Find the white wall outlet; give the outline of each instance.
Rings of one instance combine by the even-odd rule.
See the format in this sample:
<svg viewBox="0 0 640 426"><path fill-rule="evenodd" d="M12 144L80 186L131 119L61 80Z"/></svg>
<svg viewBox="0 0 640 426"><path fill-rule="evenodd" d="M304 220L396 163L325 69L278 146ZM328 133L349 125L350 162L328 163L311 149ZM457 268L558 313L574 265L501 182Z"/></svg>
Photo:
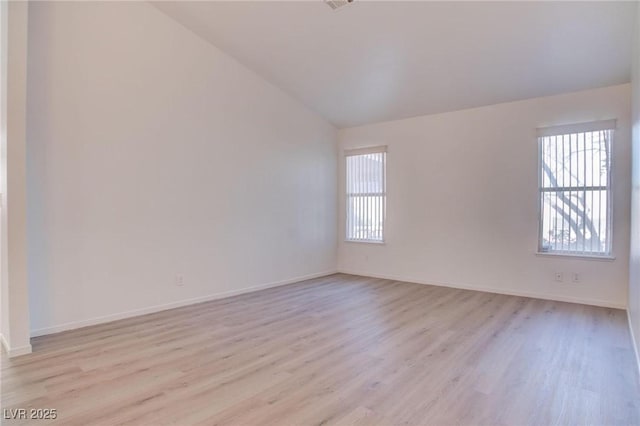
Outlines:
<svg viewBox="0 0 640 426"><path fill-rule="evenodd" d="M177 274L175 277L175 285L178 286L183 286L184 284L184 276L181 274Z"/></svg>
<svg viewBox="0 0 640 426"><path fill-rule="evenodd" d="M573 272L572 275L572 282L577 283L581 282L580 281L580 274L576 272Z"/></svg>
<svg viewBox="0 0 640 426"><path fill-rule="evenodd" d="M555 281L558 282L563 282L563 273L561 272L556 272L555 275Z"/></svg>

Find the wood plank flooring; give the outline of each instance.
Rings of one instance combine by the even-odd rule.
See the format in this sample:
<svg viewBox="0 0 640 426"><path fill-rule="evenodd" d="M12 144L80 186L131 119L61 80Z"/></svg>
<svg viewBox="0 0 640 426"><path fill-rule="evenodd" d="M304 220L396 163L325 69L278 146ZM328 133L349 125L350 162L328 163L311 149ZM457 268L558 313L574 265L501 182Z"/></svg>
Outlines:
<svg viewBox="0 0 640 426"><path fill-rule="evenodd" d="M213 425L224 424L247 425L331 424L348 425L434 424L537 425L640 425L640 388L624 311L611 309L337 274L332 276L158 313L33 339L34 354L10 360L3 356L1 375L2 408L55 408L58 419L30 421L34 424L97 425ZM8 425L30 423L24 420L3 420Z"/></svg>

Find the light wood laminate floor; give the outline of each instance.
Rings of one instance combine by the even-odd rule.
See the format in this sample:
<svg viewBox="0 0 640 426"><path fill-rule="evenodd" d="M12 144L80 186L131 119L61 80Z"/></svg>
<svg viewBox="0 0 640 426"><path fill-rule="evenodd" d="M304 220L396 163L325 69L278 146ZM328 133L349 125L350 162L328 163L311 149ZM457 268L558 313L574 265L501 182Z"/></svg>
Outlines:
<svg viewBox="0 0 640 426"><path fill-rule="evenodd" d="M203 425L228 424L248 425L329 424L388 425L392 424L583 425L640 424L640 388L624 311L611 309L337 274L323 278L34 339L34 354L10 360L2 358L2 408L55 408L59 416L55 423L69 425L158 424ZM4 424L26 423L5 420Z"/></svg>

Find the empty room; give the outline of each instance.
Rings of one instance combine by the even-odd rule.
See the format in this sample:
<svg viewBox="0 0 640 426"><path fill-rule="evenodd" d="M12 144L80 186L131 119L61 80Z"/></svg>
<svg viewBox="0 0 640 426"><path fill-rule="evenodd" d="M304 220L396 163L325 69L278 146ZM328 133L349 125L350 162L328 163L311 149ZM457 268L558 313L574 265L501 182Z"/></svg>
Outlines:
<svg viewBox="0 0 640 426"><path fill-rule="evenodd" d="M640 425L640 8L635 1L542 1L464 2L345 0L253 1L0 1L0 422L4 425L547 425Z"/></svg>

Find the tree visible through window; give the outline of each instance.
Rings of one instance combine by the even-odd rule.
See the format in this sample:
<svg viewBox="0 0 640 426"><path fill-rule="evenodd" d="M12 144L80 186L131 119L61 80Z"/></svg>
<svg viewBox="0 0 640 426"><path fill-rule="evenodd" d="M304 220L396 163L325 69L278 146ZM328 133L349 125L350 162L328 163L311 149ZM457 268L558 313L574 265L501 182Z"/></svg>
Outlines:
<svg viewBox="0 0 640 426"><path fill-rule="evenodd" d="M611 198L610 189L611 143L615 121L609 121L553 128L539 129L539 171L540 219L539 252L545 252L600 256L611 254Z"/></svg>

